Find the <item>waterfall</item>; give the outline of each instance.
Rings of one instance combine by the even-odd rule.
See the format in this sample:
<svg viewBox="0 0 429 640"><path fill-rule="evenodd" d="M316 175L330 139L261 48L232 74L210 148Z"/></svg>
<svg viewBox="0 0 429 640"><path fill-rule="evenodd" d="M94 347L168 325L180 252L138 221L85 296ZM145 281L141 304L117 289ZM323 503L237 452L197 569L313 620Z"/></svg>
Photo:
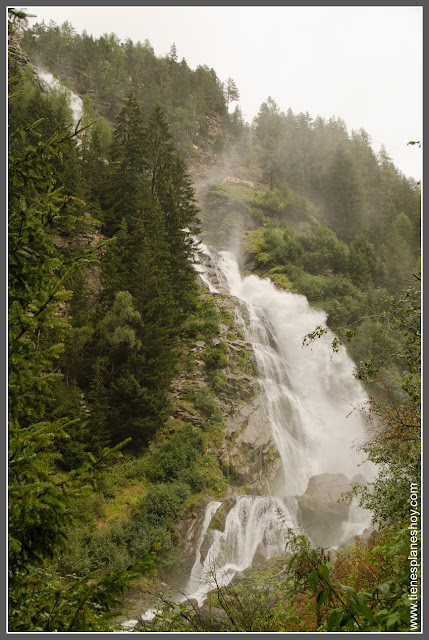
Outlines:
<svg viewBox="0 0 429 640"><path fill-rule="evenodd" d="M342 523L342 540L349 540L355 536L362 534L362 530L363 526L369 527L371 523L370 513L359 506L358 500L355 496L352 500L350 505L348 521Z"/></svg>
<svg viewBox="0 0 429 640"><path fill-rule="evenodd" d="M296 497L305 492L310 477L324 473L343 473L349 478L362 472L369 481L374 475L373 466L367 463L363 465L355 446L365 440L365 424L360 411L366 404L367 399L361 384L353 378L354 366L343 347L333 355L331 344L333 337L329 332L309 347L303 348L302 341L304 336L326 322L326 313L311 308L304 296L277 289L271 281L252 275L242 278L235 254L228 252L215 253L202 244L201 257L195 268L212 293L227 293L238 298L236 319L253 348L258 367L260 385L273 438L282 461L282 477L262 496L239 496L227 515L223 531L208 529L213 509L218 510L218 503L209 503L204 526L209 531L198 540L196 560L185 592L200 603L212 587L226 585L236 573L250 567L259 552L268 559L284 551L287 527L297 530L300 526L300 511ZM370 514L359 508L355 498L350 508L349 521L343 524L343 538L360 534L370 523ZM200 556L203 539L209 547L204 559Z"/></svg>
<svg viewBox="0 0 429 640"><path fill-rule="evenodd" d="M365 425L358 410L366 405L367 398L360 383L353 378L354 366L344 347L334 355L331 346L333 336L329 333L323 336L310 347L302 347L303 337L317 326L326 324L326 313L311 308L304 296L277 289L271 281L252 275L242 279L235 256L228 252L221 252L218 266L229 287L230 294L238 298L248 317L246 321L241 313L241 319L247 340L253 345L274 439L282 459L284 476L281 495L304 493L310 476L323 473L343 473L350 478L361 470L359 466L361 459L354 446L365 439Z"/></svg>
<svg viewBox="0 0 429 640"><path fill-rule="evenodd" d="M74 124L75 126L82 117L83 101L79 96L60 83L60 81L53 76L50 72L38 70L38 76L45 84L49 88L66 94L68 99L69 105L72 111Z"/></svg>
<svg viewBox="0 0 429 640"><path fill-rule="evenodd" d="M279 498L268 496L240 496L227 515L223 532L215 529L210 530L211 544L203 562L201 562L201 539L197 548L197 556L190 579L185 591L189 598L196 599L200 606L209 591L217 587L226 586L235 574L251 566L258 552L266 558L270 558L285 551L287 528L296 529L298 524L297 503L293 498ZM210 512L213 504L219 505L221 503L209 503L206 514Z"/></svg>
<svg viewBox="0 0 429 640"><path fill-rule="evenodd" d="M192 593L195 598L200 602L209 590L209 587L204 593L204 588L208 581L207 580L204 563L201 562L201 547L208 530L212 517L221 505L221 502L212 501L208 505L206 509L203 523L197 544L197 549L195 561L191 571L189 580L187 586L186 593Z"/></svg>

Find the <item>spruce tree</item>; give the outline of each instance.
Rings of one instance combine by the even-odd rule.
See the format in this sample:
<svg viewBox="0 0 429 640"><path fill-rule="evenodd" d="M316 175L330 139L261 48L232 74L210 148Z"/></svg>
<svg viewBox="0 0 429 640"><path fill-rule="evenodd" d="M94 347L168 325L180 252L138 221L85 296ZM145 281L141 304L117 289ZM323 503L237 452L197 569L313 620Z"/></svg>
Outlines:
<svg viewBox="0 0 429 640"><path fill-rule="evenodd" d="M151 114L146 132L145 159L147 172L151 185L152 197L157 200L164 213L166 236L170 252L170 263L174 296L177 302L184 308L188 309L192 305L192 301L195 277L191 262L194 256L194 237L199 231L198 210L195 203L194 190L184 162L174 151L170 141L171 138L166 120L161 108L157 106Z"/></svg>
<svg viewBox="0 0 429 640"><path fill-rule="evenodd" d="M172 276L173 293L176 301L184 311L189 311L193 306L195 295L195 274L192 264L195 254L196 235L200 232L198 212L194 196L195 192L184 161L177 155L173 154L167 166L159 190L159 198L160 204L165 214L165 222L167 237L170 249L170 264Z"/></svg>
<svg viewBox="0 0 429 640"><path fill-rule="evenodd" d="M227 113L229 109L229 104L234 101L238 101L240 98L238 89L234 80L230 76L224 84L224 94L227 107Z"/></svg>
<svg viewBox="0 0 429 640"><path fill-rule="evenodd" d="M145 169L149 178L151 193L152 197L157 197L161 185L165 179L165 172L168 171L170 161L174 151L171 141L171 137L163 110L158 104L151 113L144 134L145 143L144 146L144 161Z"/></svg>
<svg viewBox="0 0 429 640"><path fill-rule="evenodd" d="M141 213L147 199L147 187L143 172L144 161L143 156L143 144L144 136L142 116L140 108L133 94L129 94L118 116L112 147L111 157L113 169L108 197L111 205L105 216L105 229L110 236L116 233L119 229L123 217L126 221L130 232L137 227L141 218Z"/></svg>
<svg viewBox="0 0 429 640"><path fill-rule="evenodd" d="M132 447L138 449L145 447L162 425L169 414L168 388L175 372L175 365L177 361L176 344L179 322L177 305L174 300L167 238L164 215L158 204L146 208L141 231L135 231L134 242L140 246L140 252L135 254L135 261L129 278L130 290L133 295L135 307L140 316L136 334L141 342L141 348L137 350L129 357L121 372L111 385L109 393L109 406L114 409L110 417L111 431L115 431L113 442L118 441L128 436L132 437ZM117 425L121 425L119 433L115 425L115 418Z"/></svg>

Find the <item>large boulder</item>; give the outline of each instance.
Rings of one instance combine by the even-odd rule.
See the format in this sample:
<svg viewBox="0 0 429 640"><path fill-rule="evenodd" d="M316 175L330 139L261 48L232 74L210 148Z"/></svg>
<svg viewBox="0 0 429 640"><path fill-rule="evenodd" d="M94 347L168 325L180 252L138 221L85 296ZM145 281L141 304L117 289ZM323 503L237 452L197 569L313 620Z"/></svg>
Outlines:
<svg viewBox="0 0 429 640"><path fill-rule="evenodd" d="M342 473L335 474L325 473L310 477L305 493L297 498L301 511L303 525L313 543L318 546L336 546L341 538L342 532L342 523L347 521L349 512L349 501L342 498L343 494L351 490L353 483Z"/></svg>

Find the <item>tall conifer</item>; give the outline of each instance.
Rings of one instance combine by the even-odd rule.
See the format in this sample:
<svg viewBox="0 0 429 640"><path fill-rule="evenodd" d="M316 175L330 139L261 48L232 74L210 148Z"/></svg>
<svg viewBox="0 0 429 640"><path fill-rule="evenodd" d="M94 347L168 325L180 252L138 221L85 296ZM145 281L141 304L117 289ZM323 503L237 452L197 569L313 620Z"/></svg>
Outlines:
<svg viewBox="0 0 429 640"><path fill-rule="evenodd" d="M119 229L122 218L126 220L130 233L137 227L141 218L141 212L147 199L147 187L143 172L144 161L143 156L143 140L144 136L142 116L139 106L133 94L130 94L118 116L112 147L112 164L113 168L110 187L110 208L106 215L106 230L109 235L116 233Z"/></svg>

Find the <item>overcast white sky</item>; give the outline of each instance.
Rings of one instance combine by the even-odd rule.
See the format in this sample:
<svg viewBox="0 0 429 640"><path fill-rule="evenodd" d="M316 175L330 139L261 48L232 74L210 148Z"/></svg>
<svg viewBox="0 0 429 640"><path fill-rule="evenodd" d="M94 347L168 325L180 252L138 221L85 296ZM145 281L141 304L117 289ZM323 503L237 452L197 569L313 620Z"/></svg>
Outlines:
<svg viewBox="0 0 429 640"><path fill-rule="evenodd" d="M38 17L30 22L54 20L58 25L68 20L80 34L84 30L96 36L113 32L123 41L128 37L135 42L149 40L158 56L166 55L174 41L180 58L184 57L191 68L204 64L214 69L222 82L232 76L240 92L239 104L246 120L250 122L256 115L262 102L271 95L282 110L292 109L294 113L308 111L312 117L340 116L345 122L348 130L364 128L371 137L373 147L377 152L383 143L397 167L408 176L421 179L422 150L406 144L411 140L422 140L422 7L287 7L159 7L45 7L26 5Z"/></svg>

